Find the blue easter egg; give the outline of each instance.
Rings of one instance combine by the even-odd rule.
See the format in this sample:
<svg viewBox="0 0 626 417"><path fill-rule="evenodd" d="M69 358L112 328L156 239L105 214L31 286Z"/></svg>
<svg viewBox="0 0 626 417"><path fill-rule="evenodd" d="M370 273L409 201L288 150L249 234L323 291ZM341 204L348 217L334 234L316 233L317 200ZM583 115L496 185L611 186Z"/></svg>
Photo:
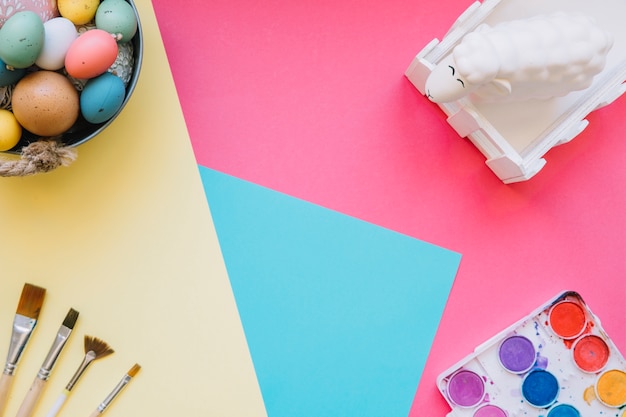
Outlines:
<svg viewBox="0 0 626 417"><path fill-rule="evenodd" d="M95 124L102 123L108 120L114 116L122 106L125 96L125 87L123 81L118 77L108 72L89 80L86 84L80 96L80 107L83 117L89 122Z"/></svg>
<svg viewBox="0 0 626 417"><path fill-rule="evenodd" d="M20 68L8 68L5 62L0 59L0 87L11 85L17 83L26 73L26 69Z"/></svg>

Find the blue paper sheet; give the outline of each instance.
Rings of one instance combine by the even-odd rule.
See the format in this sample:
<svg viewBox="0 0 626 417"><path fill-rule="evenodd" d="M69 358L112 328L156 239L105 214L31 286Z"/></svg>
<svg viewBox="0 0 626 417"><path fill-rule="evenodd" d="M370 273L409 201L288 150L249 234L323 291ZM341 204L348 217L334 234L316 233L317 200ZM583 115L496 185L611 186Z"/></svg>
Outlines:
<svg viewBox="0 0 626 417"><path fill-rule="evenodd" d="M407 417L410 407L460 261L459 254L221 173L201 166L199 168L267 412L269 417Z"/></svg>

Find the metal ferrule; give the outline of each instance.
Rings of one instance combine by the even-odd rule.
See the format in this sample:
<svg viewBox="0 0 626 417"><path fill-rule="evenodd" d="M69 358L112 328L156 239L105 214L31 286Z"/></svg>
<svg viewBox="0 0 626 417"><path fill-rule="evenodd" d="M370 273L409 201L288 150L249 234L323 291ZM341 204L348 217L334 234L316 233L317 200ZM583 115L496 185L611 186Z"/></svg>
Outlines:
<svg viewBox="0 0 626 417"><path fill-rule="evenodd" d="M90 350L86 354L81 364L67 385L66 388L67 391L71 391L71 390L78 380L82 374L93 361L95 360L96 356L95 352Z"/></svg>
<svg viewBox="0 0 626 417"><path fill-rule="evenodd" d="M27 343L35 327L37 320L22 315L16 314L14 320L11 341L4 370L4 374L9 375L13 375L18 362Z"/></svg>
<svg viewBox="0 0 626 417"><path fill-rule="evenodd" d="M129 375L125 375L122 379L106 398L102 402L98 407L98 411L99 410L101 414L110 404L114 399L126 385L130 382L131 378Z"/></svg>
<svg viewBox="0 0 626 417"><path fill-rule="evenodd" d="M38 378L42 380L47 380L53 367L59 356L72 331L73 330L65 326L61 326L51 347L37 375Z"/></svg>

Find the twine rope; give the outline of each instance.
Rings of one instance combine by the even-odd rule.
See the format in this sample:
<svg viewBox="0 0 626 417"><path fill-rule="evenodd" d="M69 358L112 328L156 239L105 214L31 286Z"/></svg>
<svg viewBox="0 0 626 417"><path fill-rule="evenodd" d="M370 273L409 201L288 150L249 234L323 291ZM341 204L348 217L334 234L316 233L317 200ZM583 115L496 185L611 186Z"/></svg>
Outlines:
<svg viewBox="0 0 626 417"><path fill-rule="evenodd" d="M53 140L40 140L31 143L23 148L21 152L21 158L17 160L0 160L0 176L5 177L22 177L51 171L61 166L69 166L77 157L76 149L68 147L62 145Z"/></svg>

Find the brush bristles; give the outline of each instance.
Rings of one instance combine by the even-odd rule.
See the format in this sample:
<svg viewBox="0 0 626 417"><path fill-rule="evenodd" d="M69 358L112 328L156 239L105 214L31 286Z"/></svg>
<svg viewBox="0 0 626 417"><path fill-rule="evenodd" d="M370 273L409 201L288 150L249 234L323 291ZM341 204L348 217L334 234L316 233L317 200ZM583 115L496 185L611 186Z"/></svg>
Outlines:
<svg viewBox="0 0 626 417"><path fill-rule="evenodd" d="M84 349L86 354L91 351L94 352L95 356L94 360L107 356L115 352L107 343L102 340L95 337L89 336L86 335L84 339Z"/></svg>
<svg viewBox="0 0 626 417"><path fill-rule="evenodd" d="M63 322L63 326L64 326L70 329L73 329L75 325L79 315L79 312L75 310L72 308L70 308Z"/></svg>
<svg viewBox="0 0 626 417"><path fill-rule="evenodd" d="M142 367L138 364L135 364L127 373L128 376L131 377L135 377L135 376L141 368Z"/></svg>
<svg viewBox="0 0 626 417"><path fill-rule="evenodd" d="M45 289L31 284L26 283L23 288L16 312L17 314L28 317L32 319L37 319L39 315L44 299L46 291Z"/></svg>

